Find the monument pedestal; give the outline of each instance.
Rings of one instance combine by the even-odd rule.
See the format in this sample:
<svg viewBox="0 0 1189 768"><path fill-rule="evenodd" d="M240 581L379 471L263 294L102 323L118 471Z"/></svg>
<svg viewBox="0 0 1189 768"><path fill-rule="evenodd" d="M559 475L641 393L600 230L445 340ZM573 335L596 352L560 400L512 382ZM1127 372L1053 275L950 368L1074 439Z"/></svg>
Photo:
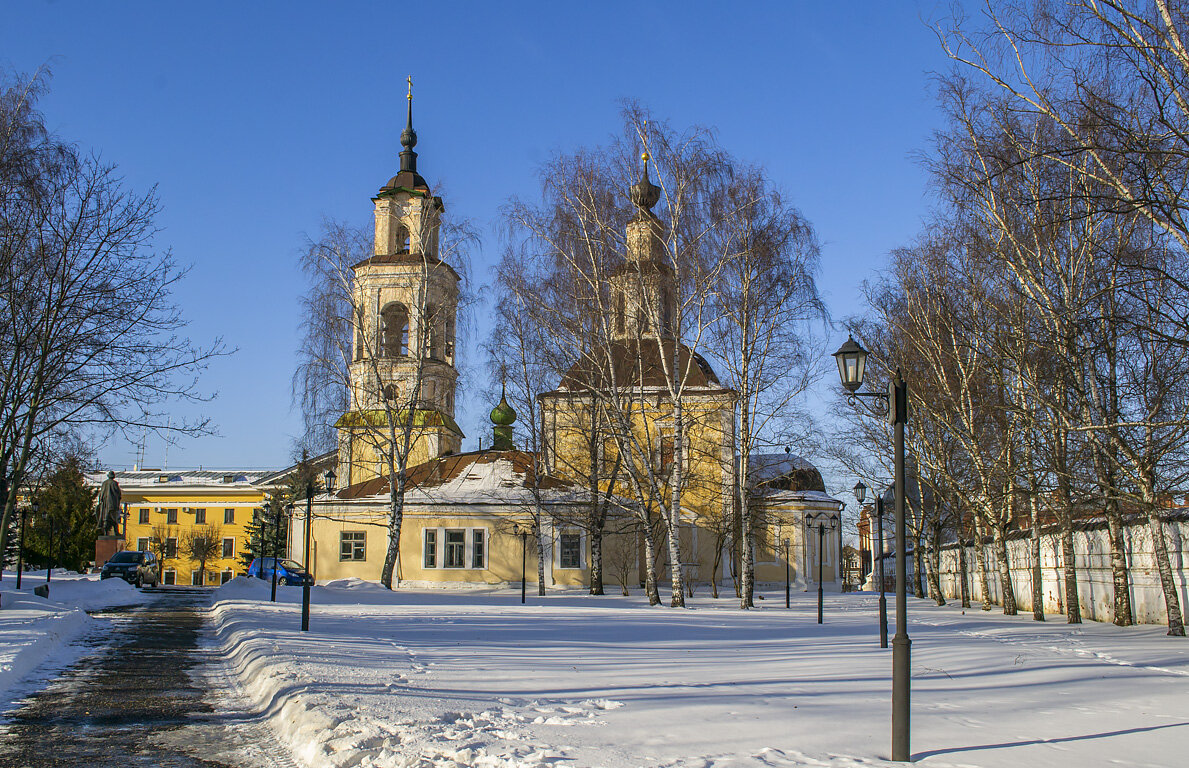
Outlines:
<svg viewBox="0 0 1189 768"><path fill-rule="evenodd" d="M109 535L104 535L97 538L95 544L95 563L97 568L101 568L114 554L125 549L123 536Z"/></svg>

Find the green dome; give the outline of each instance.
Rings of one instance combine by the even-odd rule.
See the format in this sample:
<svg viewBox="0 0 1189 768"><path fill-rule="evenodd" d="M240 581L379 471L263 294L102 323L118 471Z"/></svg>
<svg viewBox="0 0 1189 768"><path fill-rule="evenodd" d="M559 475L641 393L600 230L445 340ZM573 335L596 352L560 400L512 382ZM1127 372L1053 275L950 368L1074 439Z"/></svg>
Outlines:
<svg viewBox="0 0 1189 768"><path fill-rule="evenodd" d="M493 424L500 426L508 426L514 423L516 416L516 411L506 402L506 394L502 393L501 400L499 404L490 412L490 418Z"/></svg>

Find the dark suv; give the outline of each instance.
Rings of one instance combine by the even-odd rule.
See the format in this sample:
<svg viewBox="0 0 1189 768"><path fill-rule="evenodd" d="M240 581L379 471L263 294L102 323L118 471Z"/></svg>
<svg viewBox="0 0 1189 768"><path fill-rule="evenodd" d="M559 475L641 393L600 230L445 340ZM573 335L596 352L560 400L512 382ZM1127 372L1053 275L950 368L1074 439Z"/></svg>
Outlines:
<svg viewBox="0 0 1189 768"><path fill-rule="evenodd" d="M101 570L101 579L118 577L137 587L146 585L157 586L158 580L157 561L156 557L152 552L142 551L123 551L115 554L104 564Z"/></svg>

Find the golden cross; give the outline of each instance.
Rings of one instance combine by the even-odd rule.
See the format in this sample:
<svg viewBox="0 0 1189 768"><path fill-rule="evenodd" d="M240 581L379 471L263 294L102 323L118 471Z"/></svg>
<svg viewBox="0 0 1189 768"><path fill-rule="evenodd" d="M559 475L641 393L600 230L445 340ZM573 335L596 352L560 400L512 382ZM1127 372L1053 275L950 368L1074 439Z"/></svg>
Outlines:
<svg viewBox="0 0 1189 768"><path fill-rule="evenodd" d="M407 77L408 89L408 99L411 100L412 92L412 80L411 76Z"/></svg>

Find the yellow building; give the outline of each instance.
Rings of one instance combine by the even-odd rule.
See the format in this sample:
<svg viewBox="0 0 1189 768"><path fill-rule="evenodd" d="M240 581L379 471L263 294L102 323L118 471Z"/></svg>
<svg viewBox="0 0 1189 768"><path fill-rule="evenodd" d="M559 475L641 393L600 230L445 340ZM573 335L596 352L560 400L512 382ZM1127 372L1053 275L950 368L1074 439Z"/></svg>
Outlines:
<svg viewBox="0 0 1189 768"><path fill-rule="evenodd" d="M247 526L261 506L266 490L256 484L269 473L258 471L146 471L115 472L115 479L120 485L125 512L121 527L124 538L123 549L157 551L162 567L161 584L199 585L199 564L187 556L186 539L200 529L209 533L220 543L205 567L205 585L221 584L245 572L240 556L248 540ZM88 474L88 481L98 486L106 477L106 472Z"/></svg>
<svg viewBox="0 0 1189 768"><path fill-rule="evenodd" d="M532 520L540 520L543 577L549 586L582 587L591 583L590 479L593 462L607 478L626 436L612 431L600 396L614 387L621 396L619 427L636 441L631 460L646 460L664 477L680 455L685 476L678 527L683 575L690 583L729 582L737 559L738 540L733 489L736 475L736 394L722 384L707 360L675 339L677 289L664 254L660 222L651 210L660 192L645 175L630 191L638 212L626 227L627 254L624 265L609 277L613 338L603 349L592 351L564 375L555 390L539 395L541 426L547 448L540 457L512 449L511 426L516 416L504 401L492 412L496 438L490 450L459 453L462 435L454 421L454 316L458 298L458 274L439 256L438 225L443 206L416 170L410 101L409 123L402 135L401 170L374 197L374 255L354 267L356 334L350 373L350 411L339 419L338 491L315 499L310 533L312 570L317 581L351 577L378 581L387 555L391 492L383 455L390 450L389 413L413 427L395 580L415 584L503 584L538 580L537 541L526 537ZM817 489L792 488L783 476L769 475L752 492L766 503L756 538L759 581L784 580L784 539L799 584L804 584L811 550L803 531L807 514L839 515L840 504ZM641 525L635 511L647 504L622 477L611 491L610 519L603 540L604 583L628 585L644 580L644 547L652 546L662 582L669 572L665 533ZM682 382L684 438L677 447L670 394L674 377ZM289 556L301 561L305 535L303 515L295 518Z"/></svg>

